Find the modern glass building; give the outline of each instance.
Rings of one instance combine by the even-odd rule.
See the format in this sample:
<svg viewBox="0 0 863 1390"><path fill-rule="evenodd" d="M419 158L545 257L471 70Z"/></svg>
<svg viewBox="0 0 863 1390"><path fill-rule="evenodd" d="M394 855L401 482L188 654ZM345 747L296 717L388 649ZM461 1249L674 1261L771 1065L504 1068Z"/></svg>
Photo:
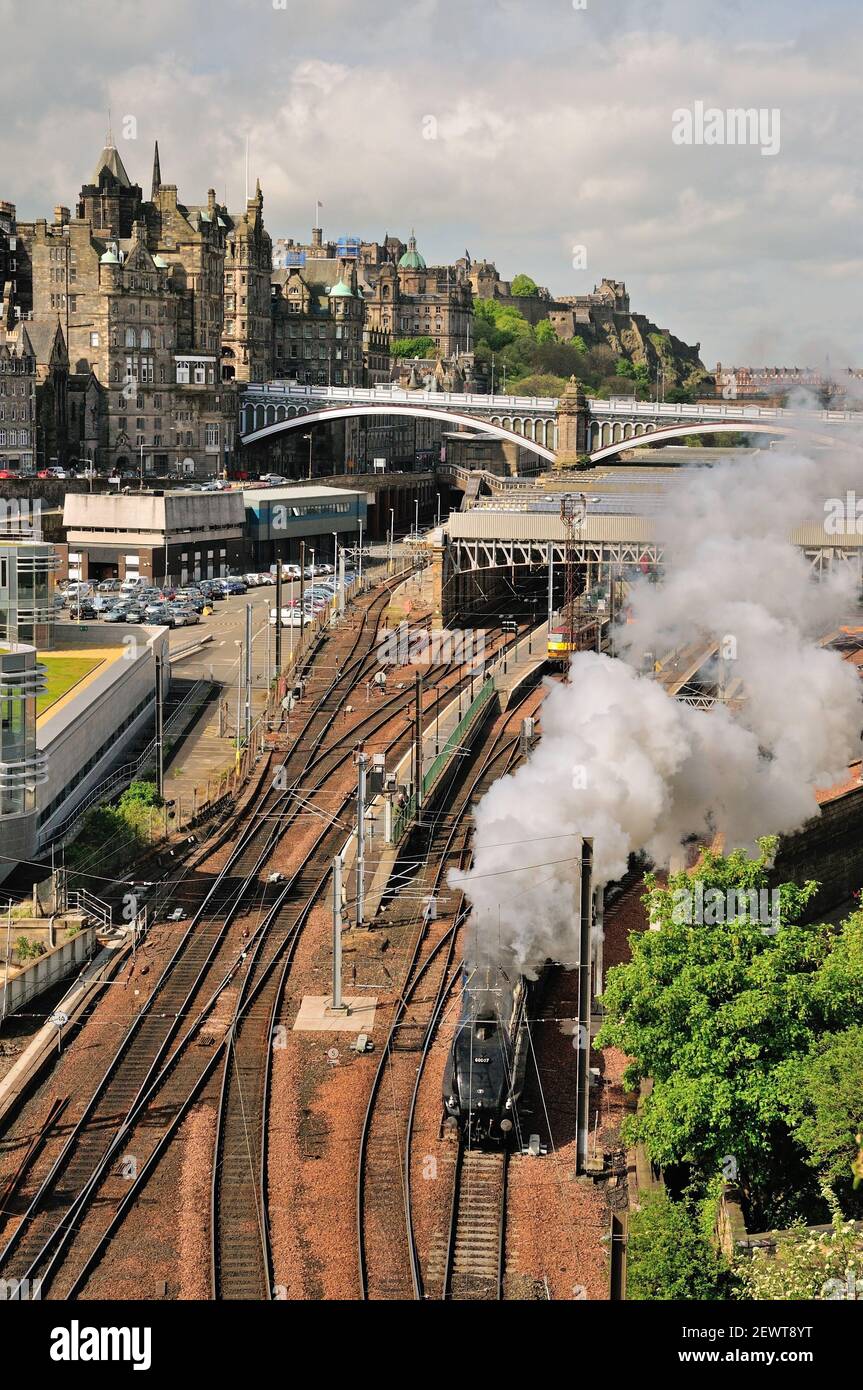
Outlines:
<svg viewBox="0 0 863 1390"><path fill-rule="evenodd" d="M53 575L58 560L52 544L24 536L18 538L8 531L0 530L0 642L27 642L42 651L53 647L54 628Z"/></svg>
<svg viewBox="0 0 863 1390"><path fill-rule="evenodd" d="M46 671L38 661L35 647L26 644L0 642L0 857L0 881L10 872L17 860L34 858L37 835L37 788L48 779L48 758L37 747L36 722L36 697L45 689Z"/></svg>

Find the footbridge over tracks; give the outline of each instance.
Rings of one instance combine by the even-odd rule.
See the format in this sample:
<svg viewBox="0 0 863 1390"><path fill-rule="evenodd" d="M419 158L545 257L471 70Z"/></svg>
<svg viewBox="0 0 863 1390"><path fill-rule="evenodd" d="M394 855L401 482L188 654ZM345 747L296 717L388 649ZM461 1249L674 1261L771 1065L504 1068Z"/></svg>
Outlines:
<svg viewBox="0 0 863 1390"><path fill-rule="evenodd" d="M566 468L589 457L594 463L614 456L640 442L663 443L687 436L733 432L774 436L807 438L825 446L863 448L863 412L819 410L797 411L719 401L701 404L678 404L638 401L628 398L605 400L589 398L574 378L561 397L529 397L399 389L389 385L370 388L302 385L289 381L245 385L240 396L240 438L248 445L290 430L357 416L404 417L420 415L517 444L553 466Z"/></svg>

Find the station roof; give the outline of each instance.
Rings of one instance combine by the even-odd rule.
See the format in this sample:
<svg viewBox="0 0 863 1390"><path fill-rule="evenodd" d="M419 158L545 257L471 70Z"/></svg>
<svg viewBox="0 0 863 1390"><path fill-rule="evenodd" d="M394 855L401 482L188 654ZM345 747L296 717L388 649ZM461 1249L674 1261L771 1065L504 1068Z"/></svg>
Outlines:
<svg viewBox="0 0 863 1390"><path fill-rule="evenodd" d="M334 500L342 500L362 495L362 490L337 488L324 486L319 487L307 486L298 486L242 487L243 496L255 502L270 500L298 502L296 501L309 501L319 498Z"/></svg>

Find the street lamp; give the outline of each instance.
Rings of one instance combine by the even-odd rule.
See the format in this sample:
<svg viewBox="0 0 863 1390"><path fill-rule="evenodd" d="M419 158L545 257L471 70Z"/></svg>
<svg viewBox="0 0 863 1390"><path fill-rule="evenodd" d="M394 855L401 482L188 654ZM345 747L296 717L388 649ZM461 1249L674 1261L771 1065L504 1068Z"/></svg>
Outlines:
<svg viewBox="0 0 863 1390"><path fill-rule="evenodd" d="M313 435L311 431L306 434L303 434L303 439L307 439L309 442L309 453L308 476L308 480L312 480L312 447Z"/></svg>
<svg viewBox="0 0 863 1390"><path fill-rule="evenodd" d="M392 573L394 540L394 509L390 508L390 525L388 537L388 573Z"/></svg>
<svg viewBox="0 0 863 1390"><path fill-rule="evenodd" d="M441 496L438 492L436 495L437 504L436 509L436 525L439 527L441 523Z"/></svg>
<svg viewBox="0 0 863 1390"><path fill-rule="evenodd" d="M415 497L415 535L419 536L419 498Z"/></svg>

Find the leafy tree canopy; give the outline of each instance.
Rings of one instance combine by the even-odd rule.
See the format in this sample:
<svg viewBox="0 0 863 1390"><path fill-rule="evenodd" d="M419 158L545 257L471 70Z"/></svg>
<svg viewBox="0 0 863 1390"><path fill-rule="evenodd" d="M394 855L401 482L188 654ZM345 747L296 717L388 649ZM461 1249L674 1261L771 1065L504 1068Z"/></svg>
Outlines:
<svg viewBox="0 0 863 1390"><path fill-rule="evenodd" d="M662 1165L690 1164L694 1173L709 1178L732 1156L743 1184L762 1198L780 1185L778 1173L787 1154L789 1113L782 1065L811 1055L820 1036L863 1022L863 912L854 913L840 928L797 924L817 884L779 886L779 925L775 932L741 902L739 891L767 889L767 871L776 841L763 839L757 859L740 852L724 856L706 851L695 872L672 874L665 889L649 878L645 901L657 930L631 936L631 962L610 969L603 1004L607 1016L597 1045L618 1047L632 1059L625 1078L630 1087L651 1076L654 1084L638 1118L627 1123L628 1139L643 1141L651 1158ZM712 923L681 920L681 894L693 893L698 883L726 895L732 914Z"/></svg>
<svg viewBox="0 0 863 1390"><path fill-rule="evenodd" d="M511 292L514 297L532 297L538 295L538 287L535 281L529 276L525 274L518 274L511 283Z"/></svg>
<svg viewBox="0 0 863 1390"><path fill-rule="evenodd" d="M790 1059L780 1070L780 1085L792 1132L806 1153L808 1161L824 1180L846 1190L854 1185L855 1171L863 1130L863 1026L857 1025L819 1039L807 1055Z"/></svg>

